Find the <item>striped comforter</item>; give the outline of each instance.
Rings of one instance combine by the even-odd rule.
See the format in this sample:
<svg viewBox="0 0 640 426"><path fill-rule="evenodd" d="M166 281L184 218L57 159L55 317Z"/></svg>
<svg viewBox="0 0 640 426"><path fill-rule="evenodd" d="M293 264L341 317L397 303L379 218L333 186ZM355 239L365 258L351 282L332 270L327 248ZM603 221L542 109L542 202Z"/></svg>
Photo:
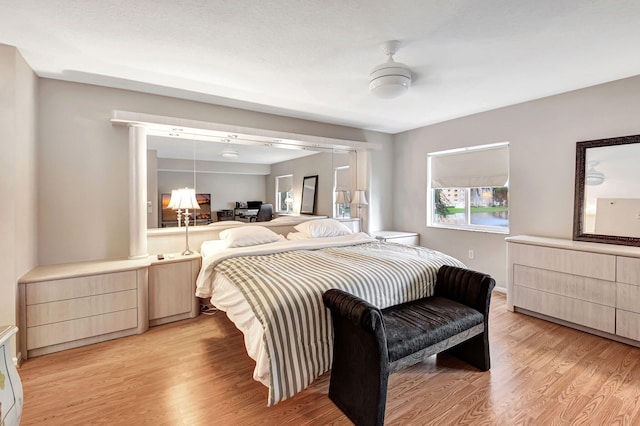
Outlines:
<svg viewBox="0 0 640 426"><path fill-rule="evenodd" d="M226 275L243 294L264 329L264 343L269 356L270 369L269 406L294 395L304 389L316 378L331 367L333 338L329 313L322 303L322 293L331 288L338 288L356 295L381 308L403 303L432 294L437 270L443 264L465 267L461 262L447 255L425 248L377 242L367 239L348 246L289 250L266 254L225 258L209 266Z"/></svg>

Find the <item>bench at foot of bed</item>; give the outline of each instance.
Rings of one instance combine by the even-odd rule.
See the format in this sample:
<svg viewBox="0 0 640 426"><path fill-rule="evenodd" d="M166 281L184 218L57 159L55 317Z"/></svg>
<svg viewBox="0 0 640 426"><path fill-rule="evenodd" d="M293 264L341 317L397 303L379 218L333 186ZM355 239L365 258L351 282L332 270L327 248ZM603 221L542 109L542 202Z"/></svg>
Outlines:
<svg viewBox="0 0 640 426"><path fill-rule="evenodd" d="M496 283L489 275L453 266L443 266L439 269L433 296L391 307L382 310L353 295L337 289L328 290L323 296L324 304L331 310L334 332L334 352L329 391L329 398L357 425L380 425L384 423L388 378L389 374L415 364L435 354L446 351L483 371L489 370L490 364L488 333L488 317L491 292Z"/></svg>

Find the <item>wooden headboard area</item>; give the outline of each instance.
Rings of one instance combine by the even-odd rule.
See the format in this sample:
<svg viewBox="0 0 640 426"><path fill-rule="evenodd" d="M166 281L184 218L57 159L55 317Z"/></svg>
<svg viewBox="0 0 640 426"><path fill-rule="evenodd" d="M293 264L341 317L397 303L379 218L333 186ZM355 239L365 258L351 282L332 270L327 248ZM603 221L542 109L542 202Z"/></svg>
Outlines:
<svg viewBox="0 0 640 426"><path fill-rule="evenodd" d="M191 250L199 252L203 241L220 239L219 234L226 229L237 227L241 227L264 226L279 234L286 236L290 232L295 232L295 226L305 221L326 218L326 216L296 216L294 217L281 217L268 222L258 222L248 223L229 221L215 222L207 226L195 226L189 227L189 246ZM147 232L148 253L151 255L175 253L181 252L185 250L186 243L185 238L185 227L180 228L175 227L171 228L154 229Z"/></svg>

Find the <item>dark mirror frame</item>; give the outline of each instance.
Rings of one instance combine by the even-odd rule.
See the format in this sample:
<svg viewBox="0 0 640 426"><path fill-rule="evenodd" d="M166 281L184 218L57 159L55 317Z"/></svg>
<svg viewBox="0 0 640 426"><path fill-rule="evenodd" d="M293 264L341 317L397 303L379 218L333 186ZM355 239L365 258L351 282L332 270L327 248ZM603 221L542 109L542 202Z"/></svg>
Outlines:
<svg viewBox="0 0 640 426"><path fill-rule="evenodd" d="M305 214L316 215L317 207L317 203L318 175L314 175L312 176L305 176L303 179L300 214ZM311 195L311 189L307 190L307 182L313 180L313 185L308 185L313 187L313 192ZM309 198L312 198L312 206L311 210L305 205L309 203Z"/></svg>
<svg viewBox="0 0 640 426"><path fill-rule="evenodd" d="M587 149L600 147L640 143L640 135L576 142L576 161L574 215L574 221L573 240L580 241L614 244L633 246L640 246L640 238L623 236L588 233L583 233L585 200L584 198L586 165L585 167Z"/></svg>

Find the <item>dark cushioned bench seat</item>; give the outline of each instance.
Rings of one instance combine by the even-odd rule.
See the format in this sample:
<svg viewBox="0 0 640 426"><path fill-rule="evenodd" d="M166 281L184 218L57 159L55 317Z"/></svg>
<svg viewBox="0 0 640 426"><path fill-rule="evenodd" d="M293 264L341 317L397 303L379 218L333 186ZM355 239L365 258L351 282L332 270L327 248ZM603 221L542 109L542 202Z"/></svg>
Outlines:
<svg viewBox="0 0 640 426"><path fill-rule="evenodd" d="M382 315L386 333L389 364L399 362L391 368L391 372L396 371L414 364L427 357L446 349L441 345L452 338L457 345L461 340L455 338L462 333L461 339L482 333L484 320L483 314L474 309L449 299L440 297L431 297L404 304L395 306L382 310ZM401 362L407 357L419 360L415 362L408 360ZM471 334L467 331L474 329ZM435 351L428 351L431 347ZM425 350L423 354L419 352Z"/></svg>
<svg viewBox="0 0 640 426"><path fill-rule="evenodd" d="M388 375L419 362L432 355L447 351L484 371L490 368L488 333L488 317L491 292L496 282L488 275L466 269L443 265L438 272L433 296L391 307L382 310L351 294L337 289L328 290L323 296L324 303L331 311L334 330L334 352L329 391L329 397L356 425L382 425L384 421Z"/></svg>

